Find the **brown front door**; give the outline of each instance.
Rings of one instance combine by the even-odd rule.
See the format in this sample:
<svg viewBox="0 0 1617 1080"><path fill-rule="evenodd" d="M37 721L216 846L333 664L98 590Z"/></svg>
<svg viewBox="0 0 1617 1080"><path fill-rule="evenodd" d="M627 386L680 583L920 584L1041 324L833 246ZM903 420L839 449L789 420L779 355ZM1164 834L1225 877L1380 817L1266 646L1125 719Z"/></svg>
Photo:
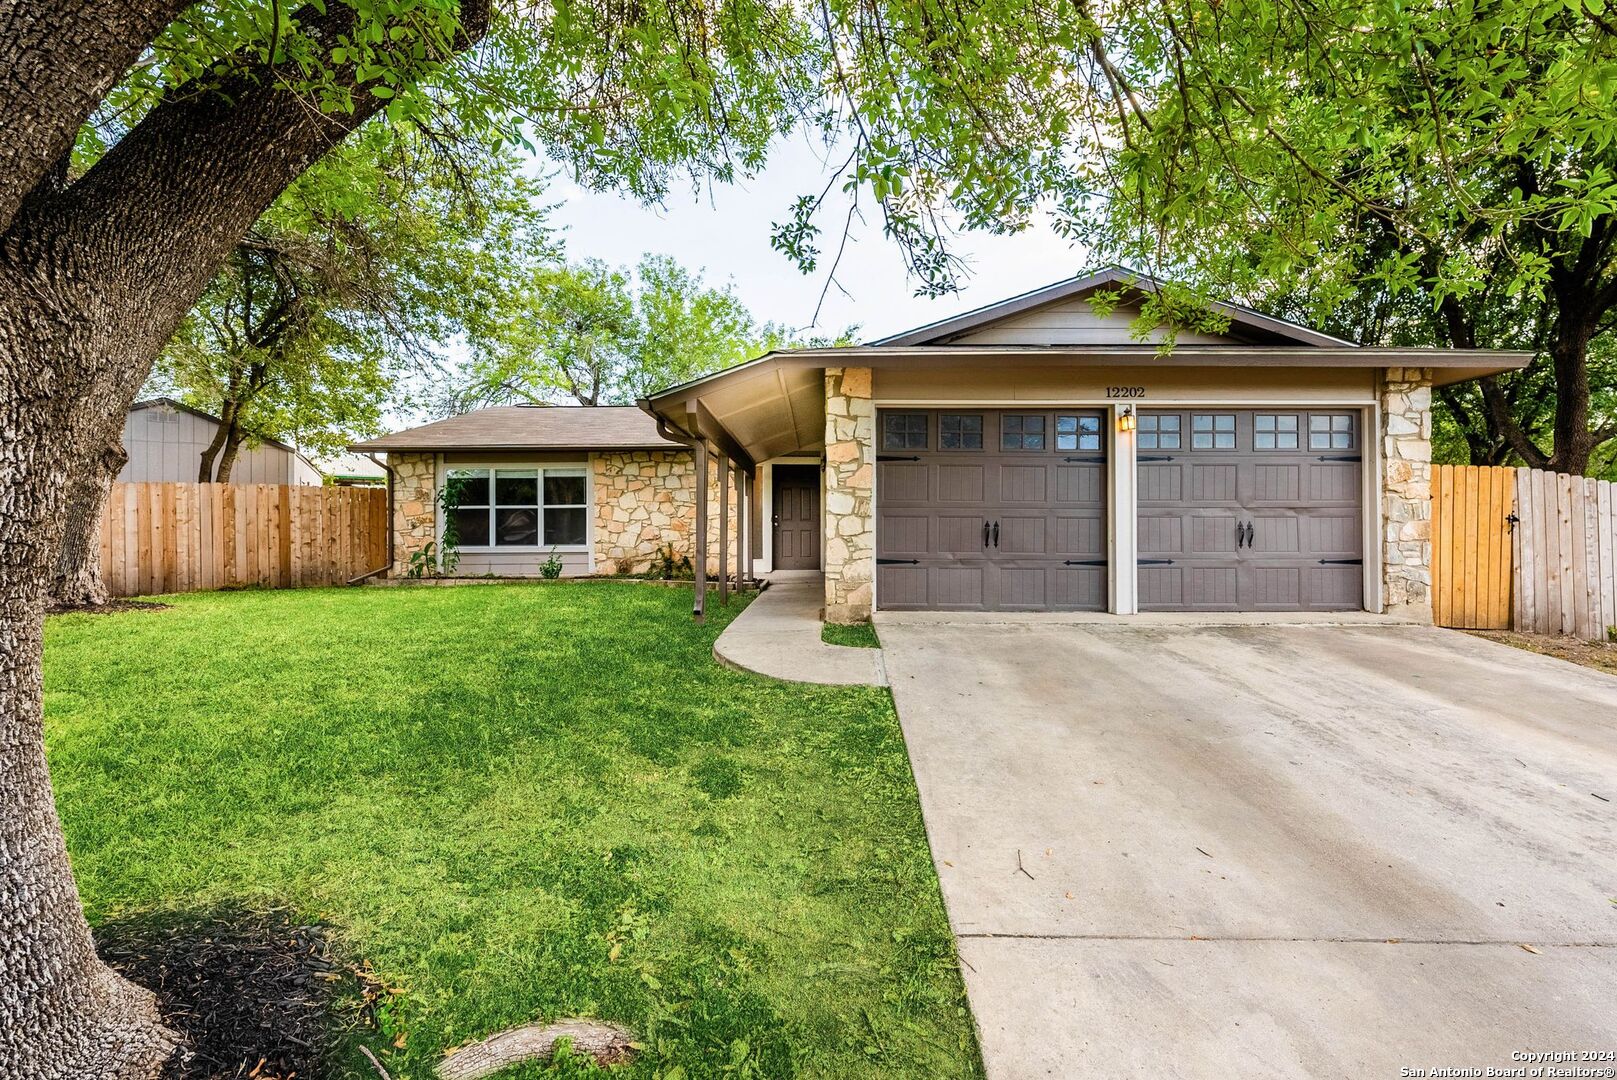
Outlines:
<svg viewBox="0 0 1617 1080"><path fill-rule="evenodd" d="M773 468L773 568L784 570L814 570L820 568L820 520L819 505L820 483L819 467L814 465L778 465Z"/></svg>

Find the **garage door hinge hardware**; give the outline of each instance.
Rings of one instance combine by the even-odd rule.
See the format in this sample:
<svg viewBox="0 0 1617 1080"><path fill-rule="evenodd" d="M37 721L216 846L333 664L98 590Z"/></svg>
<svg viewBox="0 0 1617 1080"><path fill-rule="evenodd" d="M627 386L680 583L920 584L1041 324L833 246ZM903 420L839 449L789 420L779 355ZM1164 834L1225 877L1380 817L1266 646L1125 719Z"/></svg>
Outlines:
<svg viewBox="0 0 1617 1080"><path fill-rule="evenodd" d="M1362 557L1352 559L1320 559L1318 564L1325 565L1363 565Z"/></svg>
<svg viewBox="0 0 1617 1080"><path fill-rule="evenodd" d="M1070 566L1103 566L1108 565L1108 560L1102 559L1097 560L1068 560L1064 561L1063 565Z"/></svg>
<svg viewBox="0 0 1617 1080"><path fill-rule="evenodd" d="M1104 463L1106 459L1100 455L1091 455L1089 456L1068 456L1063 458L1064 463Z"/></svg>
<svg viewBox="0 0 1617 1080"><path fill-rule="evenodd" d="M1362 455L1330 456L1322 455L1316 459L1322 462L1362 462Z"/></svg>
<svg viewBox="0 0 1617 1080"><path fill-rule="evenodd" d="M919 456L877 455L877 462L905 461L916 462L921 460Z"/></svg>
<svg viewBox="0 0 1617 1080"><path fill-rule="evenodd" d="M878 565L918 565L920 560L914 559L879 558L876 561Z"/></svg>
<svg viewBox="0 0 1617 1080"><path fill-rule="evenodd" d="M1170 559L1140 559L1136 561L1138 565L1173 565L1174 561Z"/></svg>
<svg viewBox="0 0 1617 1080"><path fill-rule="evenodd" d="M1175 459L1173 455L1137 455L1137 461L1144 462L1171 461Z"/></svg>

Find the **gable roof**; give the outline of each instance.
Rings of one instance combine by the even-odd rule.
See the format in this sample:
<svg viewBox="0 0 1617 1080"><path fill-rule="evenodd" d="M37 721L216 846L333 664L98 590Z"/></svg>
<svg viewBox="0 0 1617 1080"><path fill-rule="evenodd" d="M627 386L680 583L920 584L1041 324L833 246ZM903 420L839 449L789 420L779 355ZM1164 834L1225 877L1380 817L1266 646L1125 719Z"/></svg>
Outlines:
<svg viewBox="0 0 1617 1080"><path fill-rule="evenodd" d="M684 449L684 445L661 436L654 417L634 406L541 406L519 405L484 408L349 446L355 452L466 450L603 450Z"/></svg>
<svg viewBox="0 0 1617 1080"><path fill-rule="evenodd" d="M1122 266L1112 265L990 304L904 332L876 340L868 344L882 347L948 344L961 335L1033 309L1111 286L1142 293L1166 287L1159 278ZM1227 301L1209 301L1209 308L1230 320L1233 344L1292 345L1332 348L1355 347L1357 343L1337 337Z"/></svg>

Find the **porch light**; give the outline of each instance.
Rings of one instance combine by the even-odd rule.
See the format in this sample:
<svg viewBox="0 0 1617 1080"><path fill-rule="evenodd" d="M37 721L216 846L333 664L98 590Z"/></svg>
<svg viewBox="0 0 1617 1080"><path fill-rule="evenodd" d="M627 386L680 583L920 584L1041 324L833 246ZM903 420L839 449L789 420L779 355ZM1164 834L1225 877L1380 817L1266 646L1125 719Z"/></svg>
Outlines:
<svg viewBox="0 0 1617 1080"><path fill-rule="evenodd" d="M1119 415L1119 430L1125 432L1130 432L1135 429L1136 423L1133 405L1124 405Z"/></svg>

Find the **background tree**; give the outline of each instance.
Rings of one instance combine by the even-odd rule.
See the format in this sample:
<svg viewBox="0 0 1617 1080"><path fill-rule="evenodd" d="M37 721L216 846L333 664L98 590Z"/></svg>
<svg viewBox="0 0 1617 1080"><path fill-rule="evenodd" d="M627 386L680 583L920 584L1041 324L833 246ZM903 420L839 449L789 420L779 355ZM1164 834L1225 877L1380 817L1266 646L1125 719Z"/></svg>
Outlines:
<svg viewBox="0 0 1617 1080"><path fill-rule="evenodd" d="M1150 263L1373 344L1533 348L1540 357L1527 371L1444 392L1444 435L1473 462L1519 460L1535 467L1583 473L1599 447L1616 437L1611 336L1617 317L1617 116L1610 93L1617 84L1617 28L1593 8L1496 0L1464 7L1334 1L1302 7L1270 0L1176 0L1097 10L1095 48L1115 107L1096 129L1109 146L1071 174L1062 202L1071 231L1110 253Z"/></svg>
<svg viewBox="0 0 1617 1080"><path fill-rule="evenodd" d="M646 255L633 273L590 259L568 266L536 268L502 295L493 330L470 366L469 402L521 401L548 405L569 398L581 405L627 404L655 390L751 359L785 336L781 328L757 322L730 286L715 288L668 256Z"/></svg>
<svg viewBox="0 0 1617 1080"><path fill-rule="evenodd" d="M550 243L540 185L526 178L508 146L413 132L401 135L374 121L290 187L243 239L159 358L151 386L221 417L217 436L198 461L198 480L226 483L242 444L276 437L309 452L331 455L379 426L384 402L413 377L432 373L450 339L482 340L497 326L490 298L509 281L553 260L556 248Z"/></svg>

